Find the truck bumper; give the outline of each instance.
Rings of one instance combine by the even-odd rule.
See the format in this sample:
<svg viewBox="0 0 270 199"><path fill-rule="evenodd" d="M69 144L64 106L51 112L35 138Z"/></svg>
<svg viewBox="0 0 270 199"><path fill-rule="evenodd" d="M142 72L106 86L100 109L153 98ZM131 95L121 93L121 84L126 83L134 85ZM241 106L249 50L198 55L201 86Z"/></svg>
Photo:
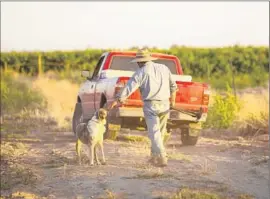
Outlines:
<svg viewBox="0 0 270 199"><path fill-rule="evenodd" d="M141 108L134 108L122 107L120 107L115 110L116 117L144 117L143 109ZM179 111L171 110L170 113L169 119L173 121L177 120L180 121L188 121L205 122L207 118L207 113L203 113L200 119L198 121L196 118L186 114L178 112Z"/></svg>

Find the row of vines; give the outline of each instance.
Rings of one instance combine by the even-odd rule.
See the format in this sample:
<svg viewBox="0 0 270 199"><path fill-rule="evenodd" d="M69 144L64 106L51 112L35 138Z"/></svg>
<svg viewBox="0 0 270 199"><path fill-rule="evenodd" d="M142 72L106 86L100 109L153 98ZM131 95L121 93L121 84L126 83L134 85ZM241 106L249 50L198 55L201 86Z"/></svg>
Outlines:
<svg viewBox="0 0 270 199"><path fill-rule="evenodd" d="M213 84L217 87L223 87L224 81L231 84L232 80L232 76L235 76L235 81L241 88L249 85L256 86L264 84L268 78L269 66L269 47L237 46L218 48L193 48L173 45L170 49L164 49L150 48L151 51L176 55L180 60L185 74L192 75L195 80L202 80ZM8 68L22 73L26 73L34 76L40 73L51 71L61 72L62 71L76 71L84 69L93 70L99 58L102 53L112 49L86 49L88 50L74 51L64 51L42 52L2 52L1 55L0 66L3 70ZM127 50L136 50L136 47L135 47Z"/></svg>

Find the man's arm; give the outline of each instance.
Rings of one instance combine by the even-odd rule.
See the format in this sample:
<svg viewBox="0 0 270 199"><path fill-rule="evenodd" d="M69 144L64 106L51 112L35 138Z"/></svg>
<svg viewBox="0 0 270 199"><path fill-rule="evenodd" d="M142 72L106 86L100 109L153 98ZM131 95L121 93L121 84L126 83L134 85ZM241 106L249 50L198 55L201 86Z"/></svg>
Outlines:
<svg viewBox="0 0 270 199"><path fill-rule="evenodd" d="M170 95L171 93L170 99L170 103L171 107L175 106L176 93L178 89L176 82L172 79L172 75L169 69L169 73L170 89Z"/></svg>
<svg viewBox="0 0 270 199"><path fill-rule="evenodd" d="M141 74L138 72L136 72L129 80L125 86L122 90L120 94L119 92L116 97L117 100L121 103L125 101L132 93L140 87L141 83Z"/></svg>
<svg viewBox="0 0 270 199"><path fill-rule="evenodd" d="M121 93L118 93L116 97L116 100L110 105L109 109L111 109L119 103L123 103L129 96L141 86L142 78L142 76L140 72L135 72L134 74L129 80L123 89L122 89Z"/></svg>

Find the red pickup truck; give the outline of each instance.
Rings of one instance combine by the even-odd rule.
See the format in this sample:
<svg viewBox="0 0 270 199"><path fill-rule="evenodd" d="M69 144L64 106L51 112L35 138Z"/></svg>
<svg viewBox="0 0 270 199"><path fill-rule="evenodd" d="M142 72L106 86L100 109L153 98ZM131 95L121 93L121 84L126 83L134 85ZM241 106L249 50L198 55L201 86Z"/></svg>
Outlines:
<svg viewBox="0 0 270 199"><path fill-rule="evenodd" d="M81 86L78 93L76 106L74 111L72 125L74 131L78 123L90 119L98 109L105 106L113 101L116 93L120 91L139 66L135 63L129 63L135 57L136 52L111 51L102 54L92 75L89 71L82 71L82 76L86 77L86 81ZM168 133L173 129L180 129L181 133L181 140L184 145L195 145L199 136L200 124L206 120L207 116L210 91L209 87L206 83L192 82L192 77L184 74L179 60L176 56L164 54L154 53L151 56L159 58L153 62L165 64L171 71L173 77L177 84L179 89L176 96L176 103L175 107L183 111L171 110L167 126ZM142 128L146 129L142 107L143 103L140 97L140 91L137 90L120 106L113 109L108 113L107 124L107 131L105 134L105 138L113 138L121 128L128 128L132 130ZM190 111L199 116L190 115Z"/></svg>

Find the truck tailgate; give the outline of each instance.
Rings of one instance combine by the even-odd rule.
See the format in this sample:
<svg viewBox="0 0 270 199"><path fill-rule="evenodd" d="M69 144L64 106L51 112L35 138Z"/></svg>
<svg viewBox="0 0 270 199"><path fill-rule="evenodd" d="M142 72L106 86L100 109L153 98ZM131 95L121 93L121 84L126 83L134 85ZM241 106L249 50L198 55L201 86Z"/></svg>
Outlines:
<svg viewBox="0 0 270 199"><path fill-rule="evenodd" d="M209 94L208 85L203 83L193 82L181 82L177 81L178 89L176 96L176 104L175 106L182 109L187 110L199 111L201 107L203 110L203 112L207 112L207 109L209 101Z"/></svg>
<svg viewBox="0 0 270 199"><path fill-rule="evenodd" d="M176 81L176 82L178 86L178 90L176 96L176 103L175 107L178 108L185 110L199 111L201 107L204 113L208 111L209 95L208 85L203 83L193 82L184 82ZM140 90L136 90L122 105L122 106L131 107L142 107L143 103L141 99ZM128 80L128 77L125 81L125 84Z"/></svg>

